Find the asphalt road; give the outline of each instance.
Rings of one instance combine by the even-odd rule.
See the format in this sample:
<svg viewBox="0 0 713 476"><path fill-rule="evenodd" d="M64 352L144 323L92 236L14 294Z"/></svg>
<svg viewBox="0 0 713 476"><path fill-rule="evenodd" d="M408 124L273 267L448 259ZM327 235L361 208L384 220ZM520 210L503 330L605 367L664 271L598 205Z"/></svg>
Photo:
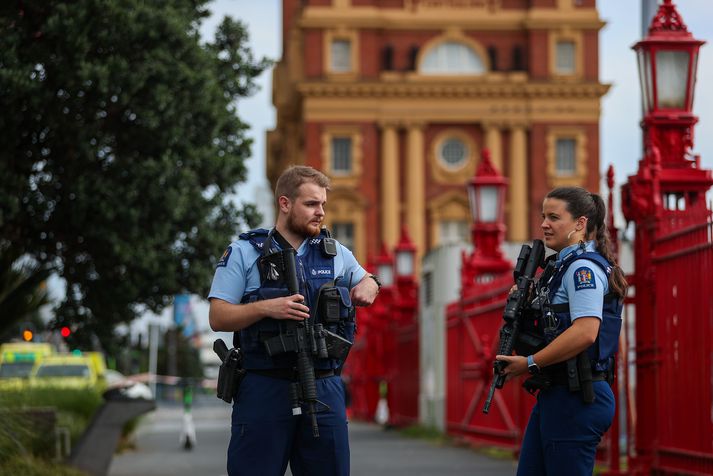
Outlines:
<svg viewBox="0 0 713 476"><path fill-rule="evenodd" d="M221 476L227 474L225 467L225 453L229 438L230 406L217 401L213 404L194 406L193 413L197 437L197 445L192 451L186 451L179 447L179 436L182 425L182 408L178 406L161 406L154 412L145 417L137 432L136 439L136 449L114 456L108 476ZM387 431L374 424L350 422L351 473L355 476L367 475L372 476L471 476L475 475L498 476L511 476L515 474L515 463L487 457L467 448L438 445L429 441L402 437L396 430Z"/></svg>

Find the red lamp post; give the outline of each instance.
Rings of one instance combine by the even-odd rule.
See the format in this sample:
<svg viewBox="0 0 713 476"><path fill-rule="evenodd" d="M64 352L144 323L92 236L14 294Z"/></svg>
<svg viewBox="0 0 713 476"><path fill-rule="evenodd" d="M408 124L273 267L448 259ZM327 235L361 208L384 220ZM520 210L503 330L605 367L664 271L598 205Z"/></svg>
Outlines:
<svg viewBox="0 0 713 476"><path fill-rule="evenodd" d="M622 188L622 207L626 219L636 223L635 248L635 269L633 283L636 287L634 301L636 308L636 405L638 417L635 429L636 457L630 455L629 474L649 474L658 455L657 444L661 428L659 420L662 402L660 375L663 360L660 354L665 338L661 335L662 323L670 317L661 311L661 301L656 300L655 291L657 282L655 252L660 249L660 238L695 224L705 223L710 213L705 202L705 194L713 183L712 171L700 169L699 157L690 155L693 144L693 128L698 119L692 112L698 53L703 41L693 38L671 0L664 0L650 25L647 37L632 46L637 53L642 91L643 117L642 121L644 153L637 172Z"/></svg>
<svg viewBox="0 0 713 476"><path fill-rule="evenodd" d="M416 248L409 236L407 228L404 224L401 230L401 237L394 250L395 260L395 266L396 294L395 303L398 311L399 321L406 323L411 322L416 318L417 300L417 289L415 275L415 264Z"/></svg>
<svg viewBox="0 0 713 476"><path fill-rule="evenodd" d="M651 23L648 36L634 45L633 49L637 52L640 78L642 89L644 158L640 161L639 174L631 177L623 189L623 210L628 220L642 221L654 217L660 217L664 211L686 211L685 215L676 217L676 224L682 224L681 220L698 221L706 211L704 195L712 183L709 171L700 169L699 157L690 155L690 150L693 145L693 127L699 119L692 112L697 69L698 52L704 41L693 38L671 0L664 0Z"/></svg>
<svg viewBox="0 0 713 476"><path fill-rule="evenodd" d="M405 285L410 285L415 282L414 267L416 248L409 236L406 226L402 226L400 239L394 251L395 257L395 265L396 283L400 293Z"/></svg>
<svg viewBox="0 0 713 476"><path fill-rule="evenodd" d="M382 244L382 247L379 255L374 258L374 264L376 268L376 273L380 280L383 287L389 287L393 285L394 281L393 268L394 270L394 260L392 255L388 251L385 245Z"/></svg>
<svg viewBox="0 0 713 476"><path fill-rule="evenodd" d="M461 277L463 287L475 282L486 283L491 281L500 274L510 271L512 266L503 256L500 247L505 232L504 217L504 207L507 179L500 175L491 163L489 152L486 148L483 152L483 158L473 178L468 186L468 193L473 222L472 229L472 239L475 249L469 257L463 256L463 262Z"/></svg>
<svg viewBox="0 0 713 476"><path fill-rule="evenodd" d="M386 378L387 369L391 364L391 347L388 342L386 330L390 322L390 317L393 313L394 301L394 257L383 243L379 255L374 258L374 263L377 275L382 283L382 287L378 296L371 308L372 319L371 326L372 332L369 345L370 351L375 358L372 372L377 378L376 396L378 397L378 383Z"/></svg>

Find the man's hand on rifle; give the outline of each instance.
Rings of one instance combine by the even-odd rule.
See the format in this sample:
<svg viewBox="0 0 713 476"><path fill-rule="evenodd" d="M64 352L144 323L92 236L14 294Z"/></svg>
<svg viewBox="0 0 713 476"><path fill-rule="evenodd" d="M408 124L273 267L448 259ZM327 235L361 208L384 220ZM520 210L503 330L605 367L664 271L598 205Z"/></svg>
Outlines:
<svg viewBox="0 0 713 476"><path fill-rule="evenodd" d="M507 363L507 366L503 369L502 374L506 376L506 380L508 381L513 378L519 376L528 372L527 362L527 358L522 356L514 356L496 355L496 360L501 361Z"/></svg>
<svg viewBox="0 0 713 476"><path fill-rule="evenodd" d="M293 320L300 321L309 318L309 308L303 304L304 300L303 296L298 294L288 296L270 299L262 302L266 310L265 314L274 319L287 320Z"/></svg>

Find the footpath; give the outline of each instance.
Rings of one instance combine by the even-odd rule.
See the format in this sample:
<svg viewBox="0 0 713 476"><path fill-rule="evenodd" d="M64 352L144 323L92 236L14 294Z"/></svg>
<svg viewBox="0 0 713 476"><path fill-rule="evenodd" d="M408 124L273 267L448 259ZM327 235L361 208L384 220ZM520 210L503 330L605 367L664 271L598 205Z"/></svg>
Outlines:
<svg viewBox="0 0 713 476"><path fill-rule="evenodd" d="M182 407L175 405L163 405L143 419L136 433L136 449L114 456L108 476L221 476L228 475L225 468L226 450L229 439L230 406L217 401L211 404L202 404L194 407L192 412L197 438L197 446L188 452L179 446L179 437L182 426ZM351 475L357 476L511 476L515 474L516 462L492 458L468 448L437 444L431 441L404 437L397 430L386 430L375 424L350 421Z"/></svg>

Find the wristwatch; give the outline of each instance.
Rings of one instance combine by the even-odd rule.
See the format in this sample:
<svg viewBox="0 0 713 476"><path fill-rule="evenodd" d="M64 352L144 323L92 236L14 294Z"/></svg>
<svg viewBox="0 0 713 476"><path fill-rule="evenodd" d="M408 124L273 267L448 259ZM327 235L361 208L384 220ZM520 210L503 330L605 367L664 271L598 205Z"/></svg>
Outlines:
<svg viewBox="0 0 713 476"><path fill-rule="evenodd" d="M382 286L382 284L381 282L376 275L370 274L367 276L369 277L375 281L378 287L378 290L380 290Z"/></svg>
<svg viewBox="0 0 713 476"><path fill-rule="evenodd" d="M536 375L540 373L540 368L534 360L534 356L530 354L527 358L527 360L528 372L533 375Z"/></svg>

